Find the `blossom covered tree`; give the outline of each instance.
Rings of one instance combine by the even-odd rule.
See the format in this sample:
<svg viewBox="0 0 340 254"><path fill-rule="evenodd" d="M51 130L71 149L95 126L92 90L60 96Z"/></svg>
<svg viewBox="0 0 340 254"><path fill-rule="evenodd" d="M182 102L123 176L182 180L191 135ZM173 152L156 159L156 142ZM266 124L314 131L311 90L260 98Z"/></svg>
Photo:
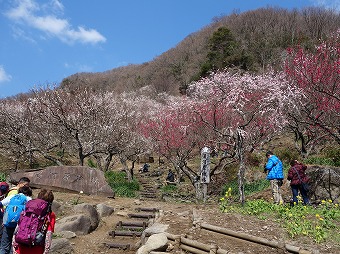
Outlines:
<svg viewBox="0 0 340 254"><path fill-rule="evenodd" d="M14 100L1 100L0 105L0 150L15 162L15 169L17 169L20 161L29 161L30 166L34 162L33 155L36 149L34 145L34 138L31 134L30 129L31 124L32 124L30 115L27 109L27 105L25 101L13 99Z"/></svg>
<svg viewBox="0 0 340 254"><path fill-rule="evenodd" d="M305 49L300 46L288 49L288 57L285 63L285 71L290 81L303 90L305 96L303 100L299 101L299 106L297 111L292 111L290 116L295 116L296 120L295 128L303 129L301 139L305 138L312 132L318 134L313 139L316 140L324 139L325 134L340 144L340 52L340 29L331 35L325 40L321 41L315 48L311 50Z"/></svg>
<svg viewBox="0 0 340 254"><path fill-rule="evenodd" d="M230 155L235 157L239 163L238 180L240 197L240 201L244 203L244 179L246 167L245 162L245 154L257 148L269 137L277 131L283 128L286 122L284 111L289 107L293 107L295 99L301 95L300 91L288 83L282 73L277 73L271 72L261 75L253 75L245 73L225 71L223 72L212 73L210 77L201 80L190 85L188 91L188 96L198 104L193 107L194 112L198 115L205 126L209 127L217 133L219 138L218 142L228 150Z"/></svg>
<svg viewBox="0 0 340 254"><path fill-rule="evenodd" d="M177 180L178 182L184 173L190 180L192 184L196 189L196 194L199 195L199 172L191 167L188 162L193 156L198 155L201 147L209 142L209 135L204 131L204 126L199 118L192 110L191 105L192 101L187 99L184 97L175 97L167 96L163 99L164 104L159 104L158 109L153 112L141 124L141 130L145 137L151 139L154 145L154 150L156 150L170 162L173 166L177 175Z"/></svg>

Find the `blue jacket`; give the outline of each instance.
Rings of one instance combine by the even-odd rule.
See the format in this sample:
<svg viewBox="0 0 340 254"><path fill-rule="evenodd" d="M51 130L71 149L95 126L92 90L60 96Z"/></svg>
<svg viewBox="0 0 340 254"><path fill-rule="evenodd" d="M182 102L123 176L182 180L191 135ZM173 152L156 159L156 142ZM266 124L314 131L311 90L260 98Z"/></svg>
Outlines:
<svg viewBox="0 0 340 254"><path fill-rule="evenodd" d="M267 177L268 180L277 179L284 179L283 169L283 165L282 163L277 156L273 155L271 156L270 156L265 166L265 168L268 172Z"/></svg>

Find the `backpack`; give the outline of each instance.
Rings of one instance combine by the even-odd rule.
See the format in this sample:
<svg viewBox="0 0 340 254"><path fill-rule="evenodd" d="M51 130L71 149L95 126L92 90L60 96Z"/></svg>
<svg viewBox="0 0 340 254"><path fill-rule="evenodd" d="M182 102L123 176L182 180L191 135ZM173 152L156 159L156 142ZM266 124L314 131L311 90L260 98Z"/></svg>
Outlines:
<svg viewBox="0 0 340 254"><path fill-rule="evenodd" d="M19 220L21 212L25 209L26 201L27 203L27 198L25 195L21 194L15 194L10 200L9 204L6 207L3 218L3 225L9 228L15 228Z"/></svg>
<svg viewBox="0 0 340 254"><path fill-rule="evenodd" d="M45 245L45 238L47 230L47 225L50 220L51 206L47 201L40 199L34 199L27 202L25 209L21 216L19 220L18 225L17 231L15 235L15 240L17 243L29 246L41 245Z"/></svg>

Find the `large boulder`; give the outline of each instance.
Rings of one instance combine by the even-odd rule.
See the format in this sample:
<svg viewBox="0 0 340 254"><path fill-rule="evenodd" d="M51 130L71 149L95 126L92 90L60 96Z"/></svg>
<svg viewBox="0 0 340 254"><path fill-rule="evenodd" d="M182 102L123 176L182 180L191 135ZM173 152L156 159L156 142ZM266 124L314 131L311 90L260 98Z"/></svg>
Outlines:
<svg viewBox="0 0 340 254"><path fill-rule="evenodd" d="M30 170L24 170L16 172L10 174L11 181L17 182L21 177L28 177L31 181L30 186L38 188L46 188L54 190L63 191L69 191L77 193L92 194L96 195L113 197L114 193L113 191L106 181L104 174L102 171L94 169L94 168L78 166L53 166L42 169Z"/></svg>
<svg viewBox="0 0 340 254"><path fill-rule="evenodd" d="M92 231L96 229L98 227L99 223L100 220L99 215L96 209L93 205L89 204L79 204L75 206L74 205L74 210L75 214L79 214L81 213L85 214L89 217L91 222L91 226L90 231Z"/></svg>
<svg viewBox="0 0 340 254"><path fill-rule="evenodd" d="M74 215L63 218L59 220L58 221L55 226L55 231L56 233L64 231L70 231L75 233L78 235L85 235L89 233L93 230L93 225L92 227L91 219L88 215L82 214L76 214L78 215Z"/></svg>
<svg viewBox="0 0 340 254"><path fill-rule="evenodd" d="M317 201L324 200L328 200L330 199L338 203L340 202L340 167L323 166L313 165L309 165L307 168L306 173L310 178L310 185L311 189L309 195L309 196Z"/></svg>

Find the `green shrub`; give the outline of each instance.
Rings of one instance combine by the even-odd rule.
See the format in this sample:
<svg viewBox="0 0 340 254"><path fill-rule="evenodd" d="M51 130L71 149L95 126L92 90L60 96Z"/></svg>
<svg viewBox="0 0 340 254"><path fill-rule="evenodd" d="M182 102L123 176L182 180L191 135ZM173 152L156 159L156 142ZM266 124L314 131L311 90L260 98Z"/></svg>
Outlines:
<svg viewBox="0 0 340 254"><path fill-rule="evenodd" d="M222 212L234 212L249 215L256 216L261 219L271 218L281 222L286 231L291 238L302 237L310 237L317 243L333 241L338 243L340 236L338 232L340 214L339 205L334 203L330 200L326 201L322 200L321 204L317 207L298 205L291 207L288 205L276 205L260 199L247 201L243 207L241 204L231 203L226 201L228 196L226 192L225 197L221 198L220 201L219 207Z"/></svg>
<svg viewBox="0 0 340 254"><path fill-rule="evenodd" d="M171 193L176 192L178 191L178 187L175 185L165 185L161 187L161 192L164 193Z"/></svg>
<svg viewBox="0 0 340 254"><path fill-rule="evenodd" d="M321 165L336 166L333 160L331 159L333 158L316 157L317 156L313 157L315 156L311 157L310 157L304 160L304 163L309 164Z"/></svg>
<svg viewBox="0 0 340 254"><path fill-rule="evenodd" d="M332 160L333 164L333 166L338 166L336 167L340 166L340 148L338 147L336 148L329 148L325 149L325 155Z"/></svg>
<svg viewBox="0 0 340 254"><path fill-rule="evenodd" d="M2 172L0 174L0 181L2 182L6 181L6 174Z"/></svg>
<svg viewBox="0 0 340 254"><path fill-rule="evenodd" d="M265 179L261 179L250 183L245 183L244 188L245 195L249 195L253 193L259 192L263 190L268 188L270 186L270 182L269 181ZM230 189L232 190L231 193L232 196L239 196L238 187L238 183L237 179L236 179L232 181L223 186L221 195L222 194L223 195Z"/></svg>
<svg viewBox="0 0 340 254"><path fill-rule="evenodd" d="M88 159L87 164L88 166L92 168L96 168L97 166L95 162L91 159Z"/></svg>
<svg viewBox="0 0 340 254"><path fill-rule="evenodd" d="M289 164L291 160L296 159L300 159L300 155L298 151L289 147L283 147L279 149L277 149L274 151L273 151L275 155L279 156L278 157L281 161L286 163Z"/></svg>
<svg viewBox="0 0 340 254"><path fill-rule="evenodd" d="M140 190L140 186L138 182L134 179L130 182L127 180L126 172L117 172L109 171L105 173L106 180L107 178L108 183L115 193L115 195L122 197L136 197L136 193Z"/></svg>
<svg viewBox="0 0 340 254"><path fill-rule="evenodd" d="M246 183L244 187L245 193L245 195L249 195L253 193L259 192L266 189L270 186L270 182L266 179L260 179L262 180L258 180L251 183Z"/></svg>

